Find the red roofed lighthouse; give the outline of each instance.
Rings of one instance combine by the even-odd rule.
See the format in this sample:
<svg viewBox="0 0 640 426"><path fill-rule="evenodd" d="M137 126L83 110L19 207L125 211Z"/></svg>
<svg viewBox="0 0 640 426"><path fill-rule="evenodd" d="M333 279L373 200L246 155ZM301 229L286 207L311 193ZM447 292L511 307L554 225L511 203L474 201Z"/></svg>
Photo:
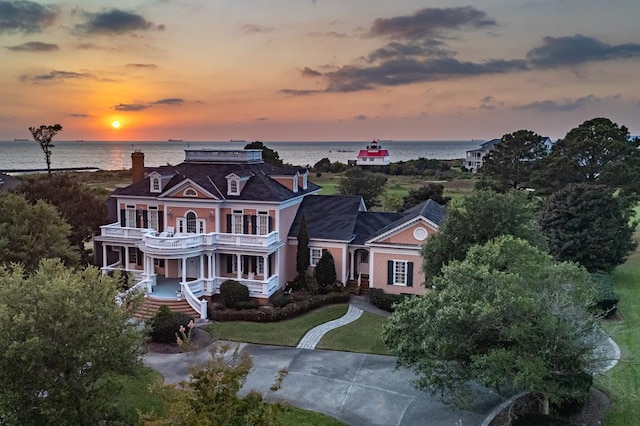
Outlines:
<svg viewBox="0 0 640 426"><path fill-rule="evenodd" d="M390 163L388 150L382 148L376 140L373 140L366 148L359 151L356 164L360 166L387 165L391 164Z"/></svg>

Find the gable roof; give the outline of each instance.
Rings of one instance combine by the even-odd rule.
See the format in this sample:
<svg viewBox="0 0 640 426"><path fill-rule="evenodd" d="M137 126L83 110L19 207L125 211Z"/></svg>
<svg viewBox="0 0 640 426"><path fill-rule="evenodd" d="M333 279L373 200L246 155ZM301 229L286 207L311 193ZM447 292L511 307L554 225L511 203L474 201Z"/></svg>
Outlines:
<svg viewBox="0 0 640 426"><path fill-rule="evenodd" d="M423 217L432 222L439 227L443 223L446 216L446 209L445 207L430 199L425 201L405 211L400 218L390 223L368 237L367 240L369 240L388 232L419 217Z"/></svg>
<svg viewBox="0 0 640 426"><path fill-rule="evenodd" d="M343 241L351 241L354 237L354 231L359 211L364 210L364 204L360 196L333 195L328 196L319 195L305 197L300 206L297 213L288 235L288 236L296 239L303 215L307 224L308 235L310 239L319 239Z"/></svg>
<svg viewBox="0 0 640 426"><path fill-rule="evenodd" d="M211 194L220 194L224 198L236 200L269 201L280 202L319 190L321 187L309 181L306 190L300 187L296 193L269 176L289 176L293 179L300 169L295 167L280 167L265 163L220 163L184 162L175 166L162 166L146 170L155 171L163 176L172 176L163 188L163 193L165 193L185 180L190 180ZM141 196L155 196L159 194L150 192L149 177L145 179L121 189L113 193L118 195ZM231 196L226 196L227 176L232 174L248 178L240 194Z"/></svg>

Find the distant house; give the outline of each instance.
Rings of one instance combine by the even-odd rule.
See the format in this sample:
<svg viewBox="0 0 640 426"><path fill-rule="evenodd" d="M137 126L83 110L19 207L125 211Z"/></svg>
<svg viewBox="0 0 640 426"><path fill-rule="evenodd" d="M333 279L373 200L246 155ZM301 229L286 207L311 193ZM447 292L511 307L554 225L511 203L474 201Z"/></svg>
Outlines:
<svg viewBox="0 0 640 426"><path fill-rule="evenodd" d="M497 138L485 142L480 145L480 148L474 150L466 151L466 155L462 165L468 170L475 173L482 167L484 158L490 151L494 149L495 145L501 141L501 138ZM543 143L547 152L550 152L555 143L548 137L543 137Z"/></svg>
<svg viewBox="0 0 640 426"><path fill-rule="evenodd" d="M225 280L234 279L247 287L252 298L265 304L296 275L297 232L303 215L308 225L311 265L315 265L325 250L333 254L338 279L345 284L356 282L365 287L383 288L385 292L423 294L420 247L438 230L446 210L431 200L402 213L367 212L361 197L316 195L322 188L307 180L308 170L297 167L280 167L264 163L261 150L185 150L185 161L175 166L144 168L144 153L133 152L133 184L113 192L111 200L114 223L101 226L101 234L95 238L96 263L106 272L118 270L126 271L134 280L134 286L146 292L147 300L179 297L199 316L207 318L207 305Z"/></svg>
<svg viewBox="0 0 640 426"><path fill-rule="evenodd" d="M380 146L378 141L374 140L365 148L360 150L357 156L356 165L361 166L386 165L390 164L389 154L388 150L384 149Z"/></svg>

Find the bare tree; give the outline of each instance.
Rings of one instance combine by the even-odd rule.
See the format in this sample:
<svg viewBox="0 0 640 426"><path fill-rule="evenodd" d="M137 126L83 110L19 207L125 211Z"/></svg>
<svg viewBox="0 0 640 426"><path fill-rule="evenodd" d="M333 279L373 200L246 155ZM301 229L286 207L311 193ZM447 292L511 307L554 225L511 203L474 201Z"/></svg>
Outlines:
<svg viewBox="0 0 640 426"><path fill-rule="evenodd" d="M40 144L40 146L44 153L47 167L47 171L50 176L51 172L51 148L55 146L51 143L53 138L58 132L62 131L62 127L59 123L54 125L42 125L38 128L32 127L28 127L33 136L34 140Z"/></svg>

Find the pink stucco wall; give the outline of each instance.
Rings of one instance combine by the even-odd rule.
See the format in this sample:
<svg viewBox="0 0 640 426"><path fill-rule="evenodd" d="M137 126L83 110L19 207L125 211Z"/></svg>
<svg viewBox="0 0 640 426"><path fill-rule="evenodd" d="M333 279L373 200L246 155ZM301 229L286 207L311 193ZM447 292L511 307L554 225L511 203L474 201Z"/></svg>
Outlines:
<svg viewBox="0 0 640 426"><path fill-rule="evenodd" d="M392 235L388 238L382 241L386 243L397 244L409 244L421 246L427 241L428 241L429 237L437 232L435 228L421 221L402 231ZM423 240L417 240L414 236L414 232L417 228L421 228L426 229L427 233L427 239Z"/></svg>
<svg viewBox="0 0 640 426"><path fill-rule="evenodd" d="M370 260L373 264L373 273L370 277L370 287L382 289L385 293L394 294L399 294L403 293L412 294L425 294L426 290L423 284L425 280L422 270L422 259L419 253L412 254L409 250L404 254L397 254L381 253L374 250L370 254ZM387 262L390 260L404 260L413 262L413 285L412 287L387 284Z"/></svg>

